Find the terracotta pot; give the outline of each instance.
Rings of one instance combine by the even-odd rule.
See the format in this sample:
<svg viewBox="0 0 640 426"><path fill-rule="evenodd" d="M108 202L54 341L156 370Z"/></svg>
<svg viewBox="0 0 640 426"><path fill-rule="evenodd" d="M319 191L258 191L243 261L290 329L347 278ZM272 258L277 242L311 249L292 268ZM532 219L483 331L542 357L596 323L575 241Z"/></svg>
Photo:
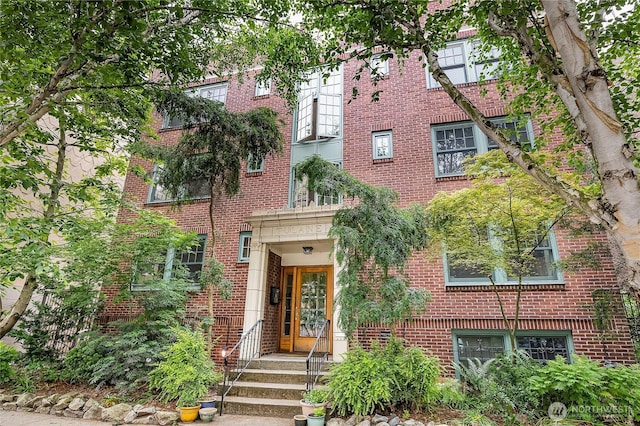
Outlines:
<svg viewBox="0 0 640 426"><path fill-rule="evenodd" d="M179 407L179 412L181 421L186 423L193 422L198 418L198 413L201 407L202 406L198 405L194 407Z"/></svg>
<svg viewBox="0 0 640 426"><path fill-rule="evenodd" d="M294 426L306 426L307 422L307 416L305 415L295 415L294 418Z"/></svg>
<svg viewBox="0 0 640 426"><path fill-rule="evenodd" d="M313 414L314 408L321 407L326 405L326 403L308 403L303 400L299 400L302 408L302 414L308 417L309 416Z"/></svg>

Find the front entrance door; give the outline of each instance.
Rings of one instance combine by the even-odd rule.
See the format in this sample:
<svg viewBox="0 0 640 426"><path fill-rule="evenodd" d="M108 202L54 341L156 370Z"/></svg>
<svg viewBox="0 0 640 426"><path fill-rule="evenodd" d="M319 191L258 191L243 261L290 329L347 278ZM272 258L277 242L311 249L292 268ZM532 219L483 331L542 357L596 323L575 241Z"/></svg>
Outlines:
<svg viewBox="0 0 640 426"><path fill-rule="evenodd" d="M286 352L308 352L312 347L320 330L326 319L330 319L332 312L333 268L329 266L318 266L314 267L284 267L281 293L284 297L281 304L280 339L280 350ZM327 332L331 333L331 326Z"/></svg>

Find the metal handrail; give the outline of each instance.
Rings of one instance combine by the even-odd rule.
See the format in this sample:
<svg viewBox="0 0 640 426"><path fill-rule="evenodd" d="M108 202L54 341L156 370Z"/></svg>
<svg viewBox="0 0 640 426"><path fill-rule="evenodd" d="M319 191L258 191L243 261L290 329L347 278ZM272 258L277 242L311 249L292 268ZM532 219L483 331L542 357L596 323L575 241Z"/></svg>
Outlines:
<svg viewBox="0 0 640 426"><path fill-rule="evenodd" d="M245 371L248 366L255 358L260 356L260 352L262 336L262 331L264 320L258 320L240 339L230 351L223 350L224 371L221 396L220 407L219 414L222 415L225 397L233 386L238 380L241 374ZM229 360L236 356L236 364L234 371L236 374L234 379L229 384Z"/></svg>
<svg viewBox="0 0 640 426"><path fill-rule="evenodd" d="M325 363L328 359L330 345L329 338L329 327L330 321L328 318L322 326L308 355L306 361L307 372L306 379L306 390L308 391L312 390L315 386Z"/></svg>

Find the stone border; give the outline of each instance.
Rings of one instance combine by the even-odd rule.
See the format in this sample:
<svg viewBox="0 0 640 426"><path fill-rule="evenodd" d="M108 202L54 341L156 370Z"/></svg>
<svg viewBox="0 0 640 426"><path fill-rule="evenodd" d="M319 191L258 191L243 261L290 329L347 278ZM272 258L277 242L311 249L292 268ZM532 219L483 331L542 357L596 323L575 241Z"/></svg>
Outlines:
<svg viewBox="0 0 640 426"><path fill-rule="evenodd" d="M48 396L39 396L30 393L16 394L0 394L0 407L6 411L14 411L33 412L73 418L81 418L89 420L94 420L119 424L172 425L178 421L180 415L175 411L162 411L153 406L144 406L140 404L133 406L123 403L108 407L104 407L96 400L78 392L70 392L64 395L56 394Z"/></svg>

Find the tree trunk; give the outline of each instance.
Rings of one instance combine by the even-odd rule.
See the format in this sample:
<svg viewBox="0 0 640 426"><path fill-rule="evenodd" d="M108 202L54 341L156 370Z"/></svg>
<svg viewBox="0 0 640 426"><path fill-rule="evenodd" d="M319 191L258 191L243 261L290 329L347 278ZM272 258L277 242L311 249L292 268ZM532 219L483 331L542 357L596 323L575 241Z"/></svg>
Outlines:
<svg viewBox="0 0 640 426"><path fill-rule="evenodd" d="M62 181L63 177L67 146L66 139L66 128L63 117L59 123L59 138L57 148L56 168L52 183L50 184L51 192L44 202L45 210L43 216L44 228L39 238L43 244L47 244L52 227L51 220L58 210L60 194L63 185ZM33 272L29 272L26 279L17 301L8 312L0 321L0 338L4 337L15 325L19 319L25 312L37 287L37 277Z"/></svg>
<svg viewBox="0 0 640 426"><path fill-rule="evenodd" d="M597 164L603 195L601 199L590 203L593 209L599 212L599 218L622 250L631 274L629 285L640 290L640 191L637 180L638 170L634 165L632 160L633 154L630 149L621 124L618 119L610 96L607 78L597 59L597 52L593 51L584 32L579 25L575 1L571 0L542 0L552 34L566 74L573 91L576 103L583 117L594 158Z"/></svg>

